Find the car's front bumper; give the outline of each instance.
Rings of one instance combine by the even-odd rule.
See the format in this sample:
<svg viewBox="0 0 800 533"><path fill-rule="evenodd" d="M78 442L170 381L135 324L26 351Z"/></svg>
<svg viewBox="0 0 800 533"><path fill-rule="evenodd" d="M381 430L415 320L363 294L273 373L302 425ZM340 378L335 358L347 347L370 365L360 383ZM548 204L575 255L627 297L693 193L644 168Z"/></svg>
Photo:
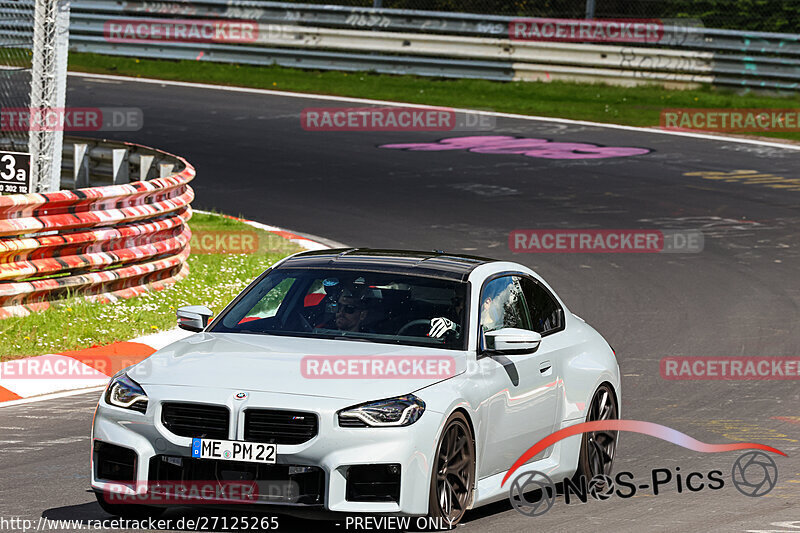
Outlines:
<svg viewBox="0 0 800 533"><path fill-rule="evenodd" d="M167 469L183 468L196 467L201 459L192 459L192 438L172 434L161 422L162 401L173 400L227 406L231 413L228 440L244 440L243 408L287 409L315 413L319 416L317 435L305 443L294 445L277 445L277 469L260 467L256 476L264 478L277 477L269 487L274 488L283 480L295 483L302 478L286 478L287 466L293 467L288 472L302 472L302 467L316 467L322 470L320 499L284 497L276 500L258 500L257 504L317 508L338 512L422 515L427 514L432 463L436 442L443 422L441 414L427 410L413 425L396 428L344 428L337 426L336 411L353 403L347 400L254 392L243 402L233 399L235 391L199 389L185 387L147 386L149 401L145 414L112 406L100 400L94 421L91 484L95 491L120 491L120 481L105 479L101 476L97 442L120 446L136 453L131 488L122 487L129 493L144 493L162 475L157 472L158 461L165 463ZM348 494L348 473L353 465L391 465L400 466L399 493L398 501L351 501L354 496ZM229 478L203 465L203 477L215 477L211 481ZM158 504L158 499L144 500ZM271 479L255 479L266 482Z"/></svg>

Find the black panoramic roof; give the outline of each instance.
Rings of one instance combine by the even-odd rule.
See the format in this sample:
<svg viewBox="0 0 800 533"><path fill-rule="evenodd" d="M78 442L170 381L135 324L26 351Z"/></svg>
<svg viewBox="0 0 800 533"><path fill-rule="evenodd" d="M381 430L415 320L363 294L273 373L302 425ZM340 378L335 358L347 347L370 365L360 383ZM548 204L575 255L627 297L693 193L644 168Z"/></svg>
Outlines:
<svg viewBox="0 0 800 533"><path fill-rule="evenodd" d="M465 281L473 269L482 264L495 261L494 259L435 251L426 251L388 250L360 248L344 248L305 252L294 256L281 264L279 268L335 268L364 271L401 273Z"/></svg>

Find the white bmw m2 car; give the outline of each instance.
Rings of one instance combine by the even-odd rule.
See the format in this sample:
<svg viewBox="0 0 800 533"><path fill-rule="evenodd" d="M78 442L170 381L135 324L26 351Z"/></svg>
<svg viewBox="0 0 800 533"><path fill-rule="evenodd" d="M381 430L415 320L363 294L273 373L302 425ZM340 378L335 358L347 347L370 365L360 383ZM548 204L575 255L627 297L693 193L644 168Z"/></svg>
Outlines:
<svg viewBox="0 0 800 533"><path fill-rule="evenodd" d="M201 305L178 309L178 326L197 333L164 348L142 362L116 375L99 401L92 430L91 484L103 509L115 515L152 515L181 502L157 496L175 483L238 484L250 488L247 509L312 515L313 511L437 517L454 526L468 509L509 497L501 481L514 462L535 443L559 429L582 422L619 417L620 373L613 349L594 329L572 313L534 271L515 263L447 253L354 249L336 249L292 255L265 271L209 324L211 312ZM590 477L610 473L616 442L615 434L584 434L564 439L532 459L522 470L543 471L556 480L576 473ZM127 503L114 503L109 493L146 496ZM209 503L224 504L231 495L222 490L210 495ZM202 505L208 494L201 492L191 503Z"/></svg>

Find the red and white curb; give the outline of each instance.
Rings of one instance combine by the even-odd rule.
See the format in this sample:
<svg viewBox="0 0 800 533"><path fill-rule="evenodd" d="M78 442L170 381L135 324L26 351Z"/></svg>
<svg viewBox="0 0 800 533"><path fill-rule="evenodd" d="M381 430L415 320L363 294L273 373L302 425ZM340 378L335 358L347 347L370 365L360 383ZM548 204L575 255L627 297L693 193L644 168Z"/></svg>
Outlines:
<svg viewBox="0 0 800 533"><path fill-rule="evenodd" d="M120 370L144 360L157 350L173 342L191 335L187 330L174 329L123 342L119 342L104 346L98 346L85 349L18 359L0 363L0 406L7 406L25 403L27 399L64 391L98 390L106 385L110 377Z"/></svg>
<svg viewBox="0 0 800 533"><path fill-rule="evenodd" d="M267 225L253 221L231 217L230 217L256 228L268 231L298 245L306 250L322 250L331 248L330 246L293 233L274 226Z"/></svg>
<svg viewBox="0 0 800 533"><path fill-rule="evenodd" d="M344 245L332 241L328 241L334 246L315 240L312 237L300 235L276 226L273 226L242 218L226 215L218 215L220 216L241 222L255 228L270 232L298 245L306 250L311 251L329 249L333 247L345 247ZM210 212L194 209L193 212L203 214L216 214Z"/></svg>
<svg viewBox="0 0 800 533"><path fill-rule="evenodd" d="M99 390L105 387L110 377L120 370L140 362L167 345L193 334L178 328L126 341L74 351L23 358L0 363L0 407L5 407ZM221 215L275 234L294 243L307 250L328 250L331 246L280 228L245 219Z"/></svg>

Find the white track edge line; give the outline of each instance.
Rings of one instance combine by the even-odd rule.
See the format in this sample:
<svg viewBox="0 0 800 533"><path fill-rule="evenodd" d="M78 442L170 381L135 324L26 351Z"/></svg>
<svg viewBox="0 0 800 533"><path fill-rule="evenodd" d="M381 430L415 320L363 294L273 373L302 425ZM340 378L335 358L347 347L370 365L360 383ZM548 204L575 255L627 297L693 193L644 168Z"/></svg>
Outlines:
<svg viewBox="0 0 800 533"><path fill-rule="evenodd" d="M290 239L280 236L283 238L301 246L306 250L329 249L335 247L347 247L335 241L314 235L303 235L293 230L275 226L239 217L233 217L237 220L247 225L270 232L283 232L293 234L297 238ZM192 211L195 213L210 215L221 215L221 214L193 208ZM306 241L312 243L313 247L309 247L300 241ZM316 239L324 239L328 241L327 243Z"/></svg>
<svg viewBox="0 0 800 533"><path fill-rule="evenodd" d="M234 86L230 86L135 77L75 72L68 72L69 75L95 79L102 79L176 86L278 96L297 98L395 106L411 106L424 109L441 109L445 107L456 112L460 112L524 120L588 126L665 135L669 135L743 144L748 144L800 151L800 145L741 138L719 136L710 134L662 130L657 128L629 126L580 120L517 114L500 112L402 102L351 97L282 91Z"/></svg>
<svg viewBox="0 0 800 533"><path fill-rule="evenodd" d="M78 395L93 392L99 392L105 389L105 385L100 387L95 387L59 392L15 400L0 402L0 409L8 407L33 403L49 400L56 399Z"/></svg>

